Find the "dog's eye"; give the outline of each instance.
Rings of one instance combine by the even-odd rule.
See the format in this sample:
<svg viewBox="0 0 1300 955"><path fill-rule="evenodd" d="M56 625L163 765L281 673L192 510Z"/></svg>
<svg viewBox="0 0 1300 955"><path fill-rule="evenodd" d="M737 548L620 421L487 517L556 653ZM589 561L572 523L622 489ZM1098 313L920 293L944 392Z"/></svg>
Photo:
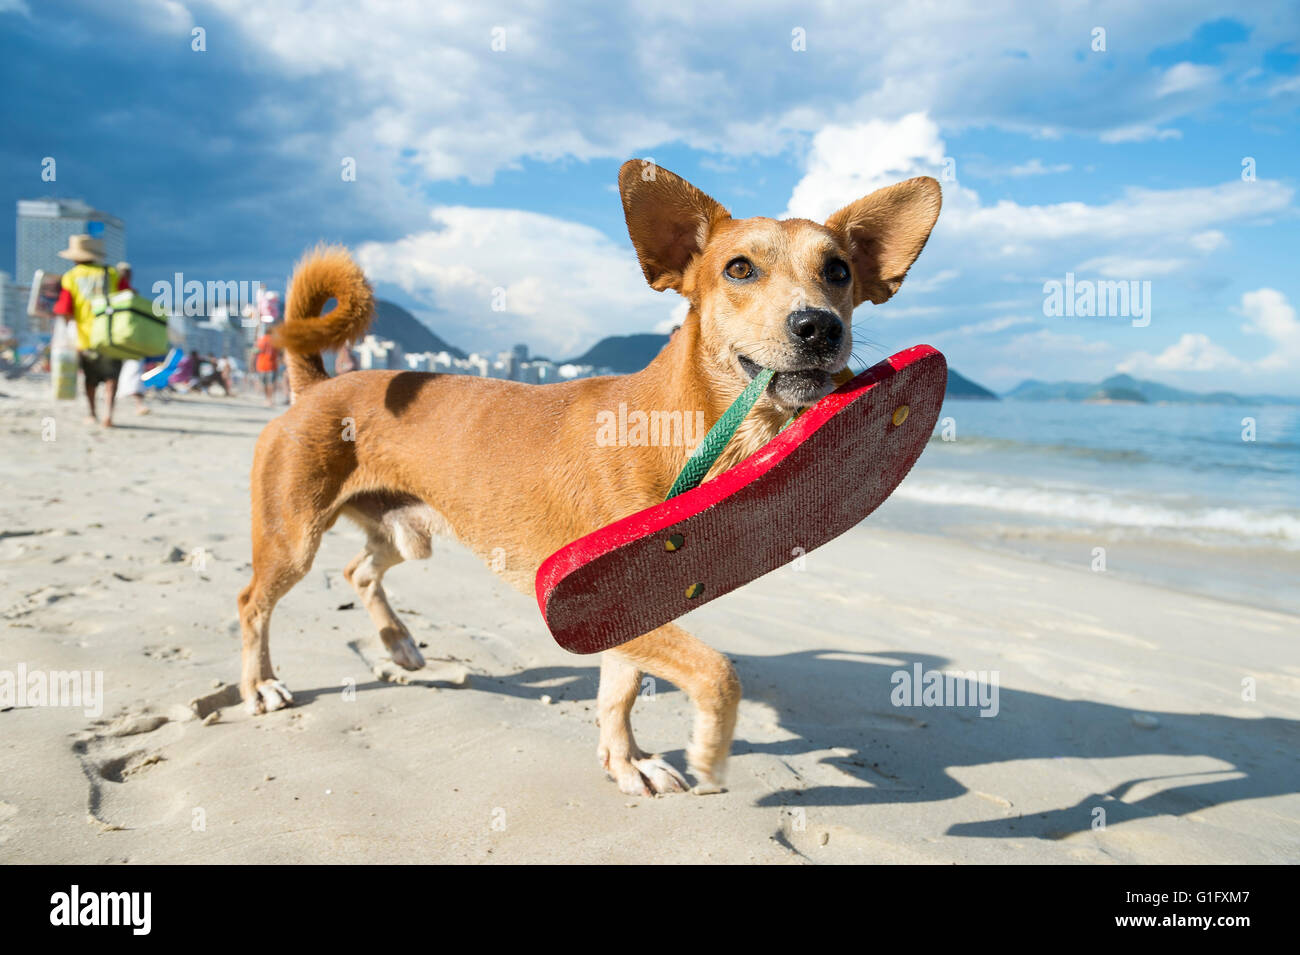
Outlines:
<svg viewBox="0 0 1300 955"><path fill-rule="evenodd" d="M755 270L751 262L743 257L739 257L728 262L724 269L724 274L729 278L740 281L748 279L754 276Z"/></svg>
<svg viewBox="0 0 1300 955"><path fill-rule="evenodd" d="M848 265L840 259L835 259L828 262L824 269L824 273L826 280L832 284L841 285L848 281L850 277L850 271Z"/></svg>

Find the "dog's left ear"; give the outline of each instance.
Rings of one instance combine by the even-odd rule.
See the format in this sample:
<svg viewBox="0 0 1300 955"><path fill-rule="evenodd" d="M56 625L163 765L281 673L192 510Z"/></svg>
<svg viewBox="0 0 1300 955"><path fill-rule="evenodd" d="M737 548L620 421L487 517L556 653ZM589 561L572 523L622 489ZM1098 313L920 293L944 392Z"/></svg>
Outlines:
<svg viewBox="0 0 1300 955"><path fill-rule="evenodd" d="M867 299L876 304L884 303L899 289L907 272L925 245L939 214L942 199L940 186L932 177L918 177L880 189L843 208L827 219L825 225L843 236L849 246L854 287L854 307Z"/></svg>
<svg viewBox="0 0 1300 955"><path fill-rule="evenodd" d="M704 248L715 225L731 217L727 209L681 177L647 160L630 160L622 165L619 175L619 187L629 234L648 283L658 291L671 288L681 292L684 272L691 259Z"/></svg>

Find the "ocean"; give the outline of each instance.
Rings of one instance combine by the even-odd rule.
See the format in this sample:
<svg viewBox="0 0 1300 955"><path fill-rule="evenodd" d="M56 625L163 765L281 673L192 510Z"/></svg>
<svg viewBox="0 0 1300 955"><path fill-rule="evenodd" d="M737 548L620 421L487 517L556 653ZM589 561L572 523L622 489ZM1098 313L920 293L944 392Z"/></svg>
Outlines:
<svg viewBox="0 0 1300 955"><path fill-rule="evenodd" d="M981 545L1120 574L1163 585L1289 611L1300 610L1300 406L1091 404L1070 402L947 401L932 439L909 477L868 521L895 528L961 537Z"/></svg>

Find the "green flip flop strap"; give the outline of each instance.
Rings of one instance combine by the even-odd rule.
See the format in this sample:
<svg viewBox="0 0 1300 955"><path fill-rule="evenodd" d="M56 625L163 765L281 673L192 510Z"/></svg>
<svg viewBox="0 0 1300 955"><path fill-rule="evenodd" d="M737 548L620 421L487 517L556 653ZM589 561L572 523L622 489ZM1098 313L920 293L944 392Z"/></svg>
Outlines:
<svg viewBox="0 0 1300 955"><path fill-rule="evenodd" d="M766 389L774 374L771 369L763 368L723 414L688 458L668 493L666 500L698 486L734 435L740 424Z"/></svg>

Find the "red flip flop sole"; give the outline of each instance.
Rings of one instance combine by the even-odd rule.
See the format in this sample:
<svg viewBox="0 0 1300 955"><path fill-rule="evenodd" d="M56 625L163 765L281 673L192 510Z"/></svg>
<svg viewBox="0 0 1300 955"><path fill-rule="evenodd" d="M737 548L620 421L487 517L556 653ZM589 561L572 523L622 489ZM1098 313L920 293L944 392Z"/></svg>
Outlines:
<svg viewBox="0 0 1300 955"><path fill-rule="evenodd" d="M596 653L628 642L795 559L850 529L879 506L907 475L932 434L946 390L947 368L943 355L928 345L917 345L874 365L811 407L760 450L726 472L688 492L631 515L568 544L542 562L536 577L536 594L543 617L558 644L575 653Z"/></svg>

